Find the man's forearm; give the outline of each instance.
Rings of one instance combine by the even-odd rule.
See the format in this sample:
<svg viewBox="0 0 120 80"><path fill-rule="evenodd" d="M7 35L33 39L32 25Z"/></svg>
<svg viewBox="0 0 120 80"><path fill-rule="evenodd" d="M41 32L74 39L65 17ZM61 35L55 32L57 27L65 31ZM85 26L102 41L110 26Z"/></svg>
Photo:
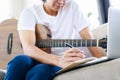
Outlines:
<svg viewBox="0 0 120 80"><path fill-rule="evenodd" d="M61 57L51 54L49 54L40 49L35 46L31 46L27 47L27 48L28 49L24 48L24 54L29 56L37 61L41 63L49 64L52 65L59 66L58 62L60 58Z"/></svg>
<svg viewBox="0 0 120 80"><path fill-rule="evenodd" d="M103 52L103 50L98 47L88 47L93 56L99 58L105 56Z"/></svg>

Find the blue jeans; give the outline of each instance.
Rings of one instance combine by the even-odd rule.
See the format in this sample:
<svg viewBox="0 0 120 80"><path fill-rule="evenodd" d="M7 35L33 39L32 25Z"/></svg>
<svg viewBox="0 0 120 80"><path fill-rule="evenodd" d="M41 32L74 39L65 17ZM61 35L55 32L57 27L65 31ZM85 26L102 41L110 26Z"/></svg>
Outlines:
<svg viewBox="0 0 120 80"><path fill-rule="evenodd" d="M19 55L17 56L12 60L8 63L7 70L7 72L5 76L4 80L53 80L54 76L55 76L55 72L56 72L61 69L60 67L49 65L40 63L34 60L28 56L24 55Z"/></svg>

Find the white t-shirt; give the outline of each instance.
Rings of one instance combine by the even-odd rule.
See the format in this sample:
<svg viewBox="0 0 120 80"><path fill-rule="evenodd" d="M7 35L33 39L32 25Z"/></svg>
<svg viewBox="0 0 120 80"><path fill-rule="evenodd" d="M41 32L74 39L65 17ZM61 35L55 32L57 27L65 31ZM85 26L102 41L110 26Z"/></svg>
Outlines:
<svg viewBox="0 0 120 80"><path fill-rule="evenodd" d="M35 31L35 24L41 24L46 26L51 30L52 38L53 39L81 39L80 35L79 34L80 31L84 28L90 25L83 15L77 3L73 0L68 0L64 6L64 7L60 9L57 15L58 16L51 16L46 13L43 8L43 3L36 4L28 8L24 9L24 10L21 14L20 18L19 19L18 26L18 30L30 30ZM61 55L59 56L63 55L64 51L69 48L52 48L52 53L56 55ZM84 50L86 57L88 57L92 56L89 50L87 49L89 48L84 47L80 47L81 50Z"/></svg>

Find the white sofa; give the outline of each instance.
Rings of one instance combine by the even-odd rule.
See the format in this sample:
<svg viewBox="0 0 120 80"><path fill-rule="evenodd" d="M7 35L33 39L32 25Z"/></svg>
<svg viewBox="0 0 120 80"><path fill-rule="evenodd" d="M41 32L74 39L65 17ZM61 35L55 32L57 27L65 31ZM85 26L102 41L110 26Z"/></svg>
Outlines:
<svg viewBox="0 0 120 80"><path fill-rule="evenodd" d="M106 62L101 63L89 66L80 68L66 72L62 74L58 75L53 79L56 80L120 80L120 60L119 58L117 59ZM106 36L107 34L107 24L104 24L97 28L92 31L94 37L98 39L99 39ZM0 71L0 80L3 80L5 73L5 71L1 70Z"/></svg>

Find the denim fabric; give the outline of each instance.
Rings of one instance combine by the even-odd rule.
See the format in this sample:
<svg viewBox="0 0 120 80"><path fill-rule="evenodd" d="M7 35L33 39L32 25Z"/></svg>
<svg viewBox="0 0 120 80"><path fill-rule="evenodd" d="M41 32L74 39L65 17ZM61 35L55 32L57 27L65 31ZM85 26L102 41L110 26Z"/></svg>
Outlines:
<svg viewBox="0 0 120 80"><path fill-rule="evenodd" d="M12 60L8 63L7 70L7 72L5 76L4 80L53 80L56 70L57 71L61 69L60 67L50 65L46 64L43 64L38 62L34 60L28 56L24 55L19 55L17 56Z"/></svg>

